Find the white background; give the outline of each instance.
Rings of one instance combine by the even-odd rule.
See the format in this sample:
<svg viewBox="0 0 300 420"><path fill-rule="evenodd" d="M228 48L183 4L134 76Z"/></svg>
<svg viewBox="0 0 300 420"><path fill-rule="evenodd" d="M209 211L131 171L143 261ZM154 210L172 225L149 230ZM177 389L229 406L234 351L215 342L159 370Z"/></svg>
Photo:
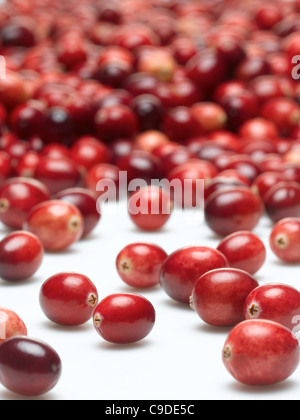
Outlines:
<svg viewBox="0 0 300 420"><path fill-rule="evenodd" d="M79 272L90 277L97 287L101 299L114 292L136 292L121 281L115 269L115 260L118 253L127 244L135 242L146 242L157 243L170 253L184 246L195 245L216 247L220 240L208 228L202 220L180 212L174 214L164 229L158 233L146 233L137 230L128 217L124 203L118 210L114 207L104 207L99 225L90 238L76 244L67 251L60 254L46 254L42 267L30 281L19 284L12 284L0 280L0 305L14 310L25 321L30 336L44 340L57 350L62 360L63 370L61 379L54 389L38 399L53 400L157 400L168 399L172 400L261 399L265 400L282 399L299 399L300 369L286 382L269 387L254 388L241 385L232 378L223 365L221 358L223 345L230 330L211 327L205 324L190 308L172 301L160 287L140 293L152 301L157 313L156 325L150 335L143 341L134 345L122 346L106 343L95 331L91 321L83 326L74 328L65 328L51 323L44 315L39 305L39 291L42 284L49 276L66 271ZM289 266L279 262L270 250L268 244L271 224L265 217L255 231L265 243L268 251L267 261L256 277L261 284L273 282L286 283L298 288L300 283L299 266ZM23 399L0 386L0 400ZM1 238L6 234L5 228L0 226Z"/></svg>

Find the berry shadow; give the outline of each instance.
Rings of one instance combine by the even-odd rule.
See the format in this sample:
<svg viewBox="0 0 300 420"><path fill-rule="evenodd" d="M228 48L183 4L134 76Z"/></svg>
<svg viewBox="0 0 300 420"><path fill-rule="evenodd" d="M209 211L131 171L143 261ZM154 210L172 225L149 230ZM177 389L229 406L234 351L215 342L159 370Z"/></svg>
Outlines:
<svg viewBox="0 0 300 420"><path fill-rule="evenodd" d="M128 286L125 285L118 288L120 293L135 293L143 295L150 294L154 294L162 291L161 287L159 285L149 288L136 288Z"/></svg>
<svg viewBox="0 0 300 420"><path fill-rule="evenodd" d="M150 347L154 343L150 340L143 340L138 342L129 344L117 344L111 343L104 341L97 343L97 347L101 349L103 352L103 350L111 352L113 351L120 352L136 350L141 350L141 349Z"/></svg>
<svg viewBox="0 0 300 420"><path fill-rule="evenodd" d="M58 400L58 395L54 392L49 392L46 394L34 397L24 396L14 393L6 389L0 392L0 399L2 400L29 401L51 401Z"/></svg>
<svg viewBox="0 0 300 420"><path fill-rule="evenodd" d="M186 311L190 311L192 313L193 311L188 304L185 304L171 299L167 300L169 299L165 300L164 301L164 305L177 310L177 309L181 309Z"/></svg>
<svg viewBox="0 0 300 420"><path fill-rule="evenodd" d="M200 323L200 324L196 326L195 330L202 333L213 334L223 335L228 336L228 335L231 331L233 327L217 327L203 323Z"/></svg>
<svg viewBox="0 0 300 420"><path fill-rule="evenodd" d="M60 325L50 321L46 320L42 322L42 327L51 330L58 332L65 333L70 333L77 332L75 333L82 332L90 332L93 328L93 326L89 323L88 322L82 325L76 326L66 326Z"/></svg>
<svg viewBox="0 0 300 420"><path fill-rule="evenodd" d="M231 389L232 391L241 393L242 394L262 395L280 393L284 391L290 391L299 387L299 385L296 380L291 379L273 385L265 386L248 386L237 382L228 384L226 389Z"/></svg>
<svg viewBox="0 0 300 420"><path fill-rule="evenodd" d="M40 278L37 276L33 276L29 278L24 280L15 281L11 281L0 278L0 281L1 287L21 287L19 286L35 283L41 283L41 278Z"/></svg>

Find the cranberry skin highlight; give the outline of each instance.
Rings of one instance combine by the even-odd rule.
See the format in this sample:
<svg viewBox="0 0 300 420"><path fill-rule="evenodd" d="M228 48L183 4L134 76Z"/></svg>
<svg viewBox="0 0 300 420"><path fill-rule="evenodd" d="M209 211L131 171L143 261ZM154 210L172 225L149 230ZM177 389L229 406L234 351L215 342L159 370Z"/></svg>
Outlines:
<svg viewBox="0 0 300 420"><path fill-rule="evenodd" d="M60 357L52 347L42 341L27 337L22 336L10 338L0 346L0 380L3 386L13 392L23 396L38 396L46 393L55 387L61 375L62 367Z"/></svg>
<svg viewBox="0 0 300 420"><path fill-rule="evenodd" d="M140 243L134 243L123 248L117 257L116 262L117 271L121 279L130 286L138 288L149 288L158 285L160 281L160 272L163 262L167 259L168 255L162 248L154 244Z"/></svg>
<svg viewBox="0 0 300 420"><path fill-rule="evenodd" d="M218 251L214 249L206 247L186 247L173 252L163 263L160 275L160 282L163 289L172 299L182 303L188 304L196 281L205 273L214 269L229 267L229 264L225 256Z"/></svg>
<svg viewBox="0 0 300 420"><path fill-rule="evenodd" d="M279 323L292 330L296 327L299 322L300 306L300 294L298 290L286 284L273 283L262 285L252 291L248 296L245 302L244 311L245 319L265 319Z"/></svg>
<svg viewBox="0 0 300 420"><path fill-rule="evenodd" d="M44 255L44 249L42 243L38 237L28 232L20 231L16 231L6 236L0 243L0 277L7 281L20 281L28 279L33 276L40 267L42 263Z"/></svg>
<svg viewBox="0 0 300 420"><path fill-rule="evenodd" d="M244 320L244 307L245 301L250 292L259 286L258 282L249 274L242 270L231 268L226 268L209 271L198 279L194 287L190 301L190 305L196 312L203 321L210 325L218 327L226 327L233 326Z"/></svg>
<svg viewBox="0 0 300 420"><path fill-rule="evenodd" d="M50 192L46 186L40 182L36 180L20 177L16 178L13 178L6 181L1 184L0 193L0 219L3 224L13 229L22 229L24 223L28 215L33 207L45 201L50 200Z"/></svg>
<svg viewBox="0 0 300 420"><path fill-rule="evenodd" d="M264 203L266 212L269 218L275 223L276 223L285 218L290 217L300 217L300 184L293 182L282 182L272 187L264 197Z"/></svg>
<svg viewBox="0 0 300 420"><path fill-rule="evenodd" d="M217 248L220 252L224 254L229 263L230 267L240 269L252 274L254 274L259 271L266 261L266 247L259 237L251 232L245 231L236 232L224 238Z"/></svg>
<svg viewBox="0 0 300 420"><path fill-rule="evenodd" d="M128 344L137 342L145 338L151 331L155 323L155 310L151 302L142 296L134 294L114 294L107 297L100 302L95 310L93 318L94 327L100 336L106 341L117 344Z"/></svg>
<svg viewBox="0 0 300 420"><path fill-rule="evenodd" d="M299 344L297 339L291 331L282 325L268 320L246 320L237 325L230 333L225 343L223 350L223 363L231 375L238 381L246 385L255 386L263 386L275 384L285 380L292 375L299 365L300 355Z"/></svg>
<svg viewBox="0 0 300 420"><path fill-rule="evenodd" d="M81 239L84 228L84 223L83 218L78 208L71 204L60 200L50 200L34 207L30 213L24 225L24 229L36 235L42 242L46 251L62 251Z"/></svg>
<svg viewBox="0 0 300 420"><path fill-rule="evenodd" d="M263 206L259 197L254 194L251 190L243 187L239 187L218 191L212 194L208 199L205 206L205 218L208 225L214 232L221 236L226 236L235 232L245 230L252 231L258 224L263 213Z"/></svg>
<svg viewBox="0 0 300 420"><path fill-rule="evenodd" d="M173 209L173 204L167 192L158 187L150 186L141 188L140 190L132 194L128 201L128 209L129 215L132 221L139 229L147 231L156 231L162 229L169 220Z"/></svg>
<svg viewBox="0 0 300 420"><path fill-rule="evenodd" d="M51 277L45 281L40 290L40 298L39 296L40 305L45 315L54 323L66 326L76 326L81 325L90 320L98 302L98 293L96 287L88 277L77 273L60 273Z"/></svg>
<svg viewBox="0 0 300 420"><path fill-rule="evenodd" d="M5 308L0 308L0 346L8 339L15 336L27 336L27 327L19 316L13 311L9 309Z"/></svg>
<svg viewBox="0 0 300 420"><path fill-rule="evenodd" d="M273 228L270 237L270 246L275 255L280 259L285 262L290 263L296 263L300 262L300 218L286 218L279 221Z"/></svg>

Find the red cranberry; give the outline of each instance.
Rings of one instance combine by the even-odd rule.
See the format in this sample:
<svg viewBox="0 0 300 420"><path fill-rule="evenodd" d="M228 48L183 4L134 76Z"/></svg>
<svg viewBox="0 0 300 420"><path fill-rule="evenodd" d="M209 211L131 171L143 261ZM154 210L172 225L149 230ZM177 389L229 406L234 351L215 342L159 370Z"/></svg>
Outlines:
<svg viewBox="0 0 300 420"><path fill-rule="evenodd" d="M85 237L91 233L95 228L98 224L101 216L97 208L97 195L91 191L83 188L73 188L64 190L55 195L55 199L62 200L68 202L76 206L81 213L83 217L84 223L84 228L83 232L82 237Z"/></svg>
<svg viewBox="0 0 300 420"><path fill-rule="evenodd" d="M148 94L149 95L140 95L133 99L130 105L132 109L138 118L140 128L142 131L159 129L163 121L164 115L164 108L160 100L156 97Z"/></svg>
<svg viewBox="0 0 300 420"><path fill-rule="evenodd" d="M135 143L132 139L117 139L113 141L112 141L109 146L111 152L112 158L112 162L115 163L121 158L131 154L131 152L137 149L137 147Z"/></svg>
<svg viewBox="0 0 300 420"><path fill-rule="evenodd" d="M300 218L294 218L285 218L279 221L273 228L270 237L270 246L275 255L283 261L290 263L295 263L300 262Z"/></svg>
<svg viewBox="0 0 300 420"><path fill-rule="evenodd" d="M245 301L250 292L259 286L258 282L249 274L242 270L234 268L222 268L210 271L201 276L196 282L190 300L190 305L196 312L203 321L210 325L218 327L226 327L236 325L244 320L244 314L243 310Z"/></svg>
<svg viewBox="0 0 300 420"><path fill-rule="evenodd" d="M51 158L70 158L70 148L62 144L58 143L53 143L45 145L41 150L39 155L44 156Z"/></svg>
<svg viewBox="0 0 300 420"><path fill-rule="evenodd" d="M43 140L47 143L51 143L55 142L59 143L64 142L68 143L73 133L74 127L74 123L73 119L71 115L66 108L55 106L48 109L45 114L45 121L42 133Z"/></svg>
<svg viewBox="0 0 300 420"><path fill-rule="evenodd" d="M211 195L207 201L205 207L205 216L208 226L216 233L222 236L226 236L235 232L243 230L252 231L257 225L263 213L263 206L261 200L252 191L245 187L237 187L234 188L218 191Z"/></svg>
<svg viewBox="0 0 300 420"><path fill-rule="evenodd" d="M267 29L265 30L271 29L278 23L282 20L282 14L279 8L274 4L269 3L269 4L262 5L257 11L255 15L255 19L260 29Z"/></svg>
<svg viewBox="0 0 300 420"><path fill-rule="evenodd" d="M2 384L9 390L20 395L27 396L38 396L46 393L55 387L61 375L61 362L60 358L54 349L42 341L22 336L20 337L12 337L0 346L0 379Z"/></svg>
<svg viewBox="0 0 300 420"><path fill-rule="evenodd" d="M50 193L47 187L39 181L20 177L21 178L15 178L9 179L3 182L0 189L0 220L7 226L14 229L22 229L24 223L29 213L34 206L50 199Z"/></svg>
<svg viewBox="0 0 300 420"><path fill-rule="evenodd" d="M235 169L224 169L218 173L218 178L225 179L234 180L239 182L245 186L249 186L248 187L251 185L250 181L237 170Z"/></svg>
<svg viewBox="0 0 300 420"><path fill-rule="evenodd" d="M61 273L51 277L45 281L40 290L40 294L39 299L42 310L49 320L55 323L66 326L76 326L84 324L92 318L94 310L98 301L98 295L96 287L89 278L83 275L75 273Z"/></svg>
<svg viewBox="0 0 300 420"><path fill-rule="evenodd" d="M74 129L75 133L84 134L93 132L93 123L96 110L93 102L90 98L85 96L81 94L73 95L64 102L65 107L70 114L73 120L74 124Z"/></svg>
<svg viewBox="0 0 300 420"><path fill-rule="evenodd" d="M104 193L109 194L109 199L115 200L119 189L119 169L117 166L110 164L103 164L105 163L96 165L89 169L86 175L84 182L85 186L94 193L97 197L101 197ZM104 189L99 188L99 181L108 181L110 185L108 185L112 188L110 193ZM107 187L106 183L104 187Z"/></svg>
<svg viewBox="0 0 300 420"><path fill-rule="evenodd" d="M39 181L46 185L52 194L56 194L62 190L69 188L77 187L81 180L81 173L78 165L72 160L66 157L64 158L53 158L48 156L44 156L40 161L35 170L34 177Z"/></svg>
<svg viewBox="0 0 300 420"><path fill-rule="evenodd" d="M229 263L230 267L240 269L254 275L264 264L266 260L266 247L259 237L251 232L245 231L241 231L232 234L223 239L217 248L220 252L224 254Z"/></svg>
<svg viewBox="0 0 300 420"><path fill-rule="evenodd" d="M0 332L1 330L0 339L0 346L8 339L15 336L27 336L27 330L26 326L20 317L13 311L9 309L4 308L0 308Z"/></svg>
<svg viewBox="0 0 300 420"><path fill-rule="evenodd" d="M155 75L160 81L167 83L172 81L177 65L177 64L171 53L167 50L154 48L147 51L139 56L137 62L137 71Z"/></svg>
<svg viewBox="0 0 300 420"><path fill-rule="evenodd" d="M160 281L160 271L163 263L168 255L162 248L154 244L140 243L133 243L122 249L118 255L116 261L116 265L119 276L125 283L132 287L139 288L149 288L158 285Z"/></svg>
<svg viewBox="0 0 300 420"><path fill-rule="evenodd" d="M80 239L82 236L84 225L83 218L79 210L72 204L59 200L50 200L35 206L31 211L24 225L24 229L36 235L40 239L44 246L45 250L50 251L59 251L64 250Z"/></svg>
<svg viewBox="0 0 300 420"><path fill-rule="evenodd" d="M95 117L95 126L96 132L100 139L107 142L114 140L118 138L133 138L138 132L139 128L138 124L138 120L134 112L130 108L123 105L116 105L116 106L100 109L97 113Z"/></svg>
<svg viewBox="0 0 300 420"><path fill-rule="evenodd" d="M0 182L2 182L8 178L11 174L12 170L11 163L11 159L8 153L1 150L0 151Z"/></svg>
<svg viewBox="0 0 300 420"><path fill-rule="evenodd" d="M26 280L33 276L40 267L42 263L44 255L44 250L41 241L34 235L30 233L21 231L16 231L6 236L0 243L0 277L7 281L13 282Z"/></svg>
<svg viewBox="0 0 300 420"><path fill-rule="evenodd" d="M164 131L169 138L174 141L181 142L181 143L190 138L198 136L202 133L202 129L199 122L188 107L176 107L169 111L166 116L164 120L163 127Z"/></svg>
<svg viewBox="0 0 300 420"><path fill-rule="evenodd" d="M102 163L110 163L111 159L111 153L108 146L99 140L93 137L89 136L85 136L78 139L72 146L70 152L70 156L77 164L81 166L87 170L96 165Z"/></svg>
<svg viewBox="0 0 300 420"><path fill-rule="evenodd" d="M228 126L231 130L236 132L242 125L244 123L250 119L257 117L257 109L258 105L256 97L249 91L244 91L238 94L227 96L220 102L226 113L228 120Z"/></svg>
<svg viewBox="0 0 300 420"><path fill-rule="evenodd" d="M283 158L281 155L275 154L268 154L263 157L260 162L259 165L263 173L264 172L276 172L283 162Z"/></svg>
<svg viewBox="0 0 300 420"><path fill-rule="evenodd" d="M265 172L261 174L257 176L257 177L254 181L251 187L252 191L256 193L263 199L264 199L265 194L274 186L281 182L284 178L284 176L277 172Z"/></svg>
<svg viewBox="0 0 300 420"><path fill-rule="evenodd" d="M177 147L172 146L171 149L173 149L172 151L163 155L160 160L161 161L162 175L165 176L178 166L185 163L189 163L187 162L195 158L195 156L188 148L183 146Z"/></svg>
<svg viewBox="0 0 300 420"><path fill-rule="evenodd" d="M169 154L170 154L176 150L181 147L178 143L169 141L170 142L168 142L161 144L153 149L151 153L157 158L160 160L165 156Z"/></svg>
<svg viewBox="0 0 300 420"><path fill-rule="evenodd" d="M285 135L289 135L295 127L299 124L300 118L300 108L296 101L289 98L275 98L268 101L263 105L260 111L260 116L274 123L278 129L280 134Z"/></svg>
<svg viewBox="0 0 300 420"><path fill-rule="evenodd" d="M223 361L230 374L238 381L244 384L255 386L271 385L282 381L288 378L295 371L299 364L299 358L300 354L298 341L291 331L280 324L266 320L246 320L235 327L230 333L225 343L223 351Z"/></svg>
<svg viewBox="0 0 300 420"><path fill-rule="evenodd" d="M8 153L10 157L11 161L11 165L13 170L16 168L19 162L26 153L30 150L30 146L29 145L26 141L20 140L19 141L8 146L3 150Z"/></svg>
<svg viewBox="0 0 300 420"><path fill-rule="evenodd" d="M1 29L0 37L3 45L6 46L23 47L28 48L33 47L36 43L36 37L34 31L33 25L31 25L32 22L27 20L27 19L23 21L19 19L15 18L16 19L11 19L8 23L4 25Z"/></svg>
<svg viewBox="0 0 300 420"><path fill-rule="evenodd" d="M33 178L35 170L38 165L40 161L40 154L34 150L30 150L22 157L19 160L16 167L15 167L14 171L17 177L20 177Z"/></svg>
<svg viewBox="0 0 300 420"><path fill-rule="evenodd" d="M127 156L121 157L116 163L120 171L127 171L127 176L128 182L137 179L141 179L147 182L147 183L151 183L151 180L159 179L161 175L161 166L159 160L149 152L138 150L132 152Z"/></svg>
<svg viewBox="0 0 300 420"><path fill-rule="evenodd" d="M300 217L300 186L298 183L290 182L281 182L273 187L268 191L264 197L264 203L266 212L269 217L272 221L276 223L282 219L289 217Z"/></svg>
<svg viewBox="0 0 300 420"><path fill-rule="evenodd" d="M145 94L152 94L157 88L160 84L159 80L153 75L145 73L138 72L128 77L124 82L123 87L135 97Z"/></svg>
<svg viewBox="0 0 300 420"><path fill-rule="evenodd" d="M275 124L271 121L264 119L260 117L256 117L249 120L243 123L239 130L239 135L243 138L250 138L254 140L257 139L263 140L268 139L275 139L279 137L279 132Z"/></svg>
<svg viewBox="0 0 300 420"><path fill-rule="evenodd" d="M135 140L135 144L137 148L152 153L153 151L161 146L168 145L170 142L169 138L163 133L159 131L153 130L148 130L144 132L143 132L136 136Z"/></svg>
<svg viewBox="0 0 300 420"><path fill-rule="evenodd" d="M201 127L205 133L208 133L223 129L227 123L227 116L223 108L219 105L212 102L203 102L201 103L197 103L192 106L191 111L196 118L199 122Z"/></svg>
<svg viewBox="0 0 300 420"><path fill-rule="evenodd" d="M147 231L155 231L161 229L169 221L173 206L172 202L168 193L159 187L149 186L142 188L131 195L128 202L128 209L129 215L134 224L140 229Z"/></svg>
<svg viewBox="0 0 300 420"><path fill-rule="evenodd" d="M137 342L147 337L150 333L155 323L155 310L150 301L140 295L132 294L113 294L103 299L98 305L94 313L94 325L96 330L103 339L114 344L129 344Z"/></svg>
<svg viewBox="0 0 300 420"><path fill-rule="evenodd" d="M248 56L244 60L240 62L236 69L235 73L235 77L239 80L244 82L248 82L257 77L270 74L270 67L266 59L262 57L258 56Z"/></svg>
<svg viewBox="0 0 300 420"><path fill-rule="evenodd" d="M27 91L22 77L18 74L14 72L6 72L6 77L0 79L0 100L3 105L9 110L11 110L15 107L25 102L29 99L29 95Z"/></svg>
<svg viewBox="0 0 300 420"><path fill-rule="evenodd" d="M249 294L245 302L244 309L244 313L245 319L264 319L276 322L283 325L291 330L298 326L297 325L300 307L300 294L298 290L286 284L281 284L273 283L271 284L266 284L258 287Z"/></svg>
<svg viewBox="0 0 300 420"><path fill-rule="evenodd" d="M279 168L278 169L279 174L281 174L281 178L285 180L291 181L295 182L300 183L300 165L292 163L285 163Z"/></svg>
<svg viewBox="0 0 300 420"><path fill-rule="evenodd" d="M255 179L261 174L261 170L258 164L256 164L248 155L244 155L240 154L242 155L231 156L233 157L230 159L230 163L223 169L234 169L236 170L243 176L252 184Z"/></svg>
<svg viewBox="0 0 300 420"><path fill-rule="evenodd" d="M177 301L183 303L188 304L194 285L199 278L208 271L220 268L228 267L228 262L225 256L213 248L193 246L180 249L172 253L165 261L162 266L160 277L161 286L168 296Z"/></svg>
<svg viewBox="0 0 300 420"><path fill-rule="evenodd" d="M10 120L10 122L12 129L20 138L27 139L35 135L39 135L44 126L45 118L45 105L41 102L32 100L20 105L13 110Z"/></svg>
<svg viewBox="0 0 300 420"><path fill-rule="evenodd" d="M211 195L217 191L223 190L229 188L230 189L234 187L241 187L245 186L245 184L239 180L235 178L230 178L219 176L209 180L205 183L204 192L204 197L206 201Z"/></svg>

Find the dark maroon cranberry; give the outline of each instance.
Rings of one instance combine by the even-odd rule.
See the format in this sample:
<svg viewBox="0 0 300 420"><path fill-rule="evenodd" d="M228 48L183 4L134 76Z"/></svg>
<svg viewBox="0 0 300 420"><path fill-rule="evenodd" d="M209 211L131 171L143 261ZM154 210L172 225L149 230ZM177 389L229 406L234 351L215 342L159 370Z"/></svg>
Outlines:
<svg viewBox="0 0 300 420"><path fill-rule="evenodd" d="M3 45L6 46L27 47L28 48L33 47L36 43L36 37L32 28L24 22L15 19L15 20L10 21L5 25L2 28L0 32L0 37Z"/></svg>
<svg viewBox="0 0 300 420"><path fill-rule="evenodd" d="M265 58L258 56L252 56L246 58L240 63L236 69L235 75L237 79L242 81L247 82L257 77L270 74L270 67L268 63Z"/></svg>
<svg viewBox="0 0 300 420"><path fill-rule="evenodd" d="M130 76L124 81L123 85L124 89L128 90L134 97L145 94L152 94L157 88L160 84L159 80L153 75L145 73L135 73Z"/></svg>
<svg viewBox="0 0 300 420"><path fill-rule="evenodd" d="M136 146L133 140L129 139L117 139L113 141L112 141L109 146L112 154L112 158L114 162L115 162L119 161L117 160L128 155L131 154L132 151L136 150Z"/></svg>
<svg viewBox="0 0 300 420"><path fill-rule="evenodd" d="M54 107L48 109L45 116L45 121L44 128L42 133L42 137L44 141L48 143L52 143L57 142L57 143L64 142L68 142L73 132L74 128L74 122L72 117L70 113L65 108L61 107Z"/></svg>
<svg viewBox="0 0 300 420"><path fill-rule="evenodd" d="M257 164L247 155L235 155L237 156L232 156L228 165L223 169L234 169L238 171L241 175L248 179L251 184L257 177L257 176L261 174L261 170L258 164Z"/></svg>
<svg viewBox="0 0 300 420"><path fill-rule="evenodd" d="M152 95L141 95L133 99L130 105L132 110L135 112L139 121L140 129L143 131L155 129L159 129L163 121L164 115L164 108L160 99Z"/></svg>
<svg viewBox="0 0 300 420"><path fill-rule="evenodd" d="M267 214L271 220L275 223L279 222L282 219L290 217L300 217L300 184L293 182L287 182L283 182L278 184L273 187L265 194L264 199L265 209Z"/></svg>
<svg viewBox="0 0 300 420"><path fill-rule="evenodd" d="M251 92L245 91L239 94L235 95L231 95L224 98L220 103L226 112L228 119L228 127L233 131L237 131L242 124L252 118L256 117L258 112L258 105L256 97Z"/></svg>
<svg viewBox="0 0 300 420"><path fill-rule="evenodd" d="M169 138L173 141L177 141L181 143L191 138L198 136L202 134L202 129L197 119L191 112L190 108L186 107L175 107L167 113L164 119L163 126L164 131Z"/></svg>
<svg viewBox="0 0 300 420"><path fill-rule="evenodd" d="M36 135L40 134L43 128L45 119L45 107L43 103L39 101L32 100L22 104L13 110L11 117L10 122L12 129L20 138L24 139L28 139Z"/></svg>
<svg viewBox="0 0 300 420"><path fill-rule="evenodd" d="M161 159L161 165L163 176L167 176L174 168L184 163L186 163L190 160L195 158L195 156L191 151L190 153L189 149L183 146L180 146L171 152L164 155Z"/></svg>
<svg viewBox="0 0 300 420"><path fill-rule="evenodd" d="M106 62L98 68L96 77L100 82L104 84L115 88L119 88L122 86L123 80L130 76L133 72L133 68L130 63L125 62L120 60L115 60L117 61L112 60L111 62Z"/></svg>
<svg viewBox="0 0 300 420"><path fill-rule="evenodd" d="M149 183L153 180L161 178L161 166L159 160L150 153L145 151L135 150L130 155L121 157L116 163L118 167L121 171L127 171L127 175L128 183L135 179L142 179Z"/></svg>

